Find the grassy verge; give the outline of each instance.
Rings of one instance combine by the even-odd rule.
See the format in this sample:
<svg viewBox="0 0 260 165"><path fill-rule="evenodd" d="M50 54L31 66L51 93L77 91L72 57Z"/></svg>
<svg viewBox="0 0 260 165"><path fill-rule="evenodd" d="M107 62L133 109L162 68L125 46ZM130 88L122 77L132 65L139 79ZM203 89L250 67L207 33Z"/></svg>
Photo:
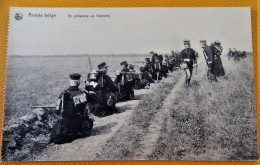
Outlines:
<svg viewBox="0 0 260 165"><path fill-rule="evenodd" d="M250 160L258 158L256 115L254 95L254 82L252 60L252 56L248 58L236 63L232 61L224 61L226 72L226 76L219 78L219 82L209 82L206 77L203 71L198 75L193 82L193 86L177 93L178 97L171 107L171 114L166 121L156 150L153 154L153 159L195 160Z"/></svg>
<svg viewBox="0 0 260 165"><path fill-rule="evenodd" d="M119 131L115 133L115 136L110 139L103 147L103 153L97 154L96 160L127 160L131 159L138 154L138 147L140 147L140 143L147 132L147 128L148 128L157 111L161 108L163 100L164 100L175 85L179 78L182 73L178 71L173 74L173 76L166 79L156 85L152 92L143 96L135 109L132 115L128 121L126 121L126 124L122 126Z"/></svg>

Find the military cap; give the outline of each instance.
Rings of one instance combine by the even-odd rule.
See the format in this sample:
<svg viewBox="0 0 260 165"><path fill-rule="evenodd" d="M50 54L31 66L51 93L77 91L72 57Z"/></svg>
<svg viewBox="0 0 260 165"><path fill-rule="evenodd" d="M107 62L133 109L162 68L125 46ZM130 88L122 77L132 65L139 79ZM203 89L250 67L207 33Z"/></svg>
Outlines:
<svg viewBox="0 0 260 165"><path fill-rule="evenodd" d="M131 69L135 68L134 67L134 65L130 64L129 67Z"/></svg>
<svg viewBox="0 0 260 165"><path fill-rule="evenodd" d="M184 45L190 45L190 40L184 40L183 43L184 41Z"/></svg>
<svg viewBox="0 0 260 165"><path fill-rule="evenodd" d="M108 67L105 62L100 63L97 67L99 68L97 69L99 69L103 68Z"/></svg>
<svg viewBox="0 0 260 165"><path fill-rule="evenodd" d="M221 42L218 40L217 40L214 42L218 44L221 45Z"/></svg>
<svg viewBox="0 0 260 165"><path fill-rule="evenodd" d="M126 65L129 64L125 61L124 61L120 63L121 67L122 65Z"/></svg>
<svg viewBox="0 0 260 165"><path fill-rule="evenodd" d="M74 74L70 74L70 79L73 80L79 80L81 77L81 75L77 73L72 73Z"/></svg>
<svg viewBox="0 0 260 165"><path fill-rule="evenodd" d="M206 44L206 40L200 40L201 45L202 44Z"/></svg>
<svg viewBox="0 0 260 165"><path fill-rule="evenodd" d="M145 61L150 62L150 58L145 58Z"/></svg>

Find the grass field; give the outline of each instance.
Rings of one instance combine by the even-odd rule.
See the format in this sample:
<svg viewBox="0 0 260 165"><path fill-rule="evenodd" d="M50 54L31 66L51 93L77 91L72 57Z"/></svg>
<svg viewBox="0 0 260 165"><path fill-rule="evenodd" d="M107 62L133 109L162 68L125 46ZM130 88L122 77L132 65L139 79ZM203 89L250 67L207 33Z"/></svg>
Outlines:
<svg viewBox="0 0 260 165"><path fill-rule="evenodd" d="M207 80L206 73L206 67L204 59L199 57L199 66L197 75L193 75L191 83L191 87L186 88L184 85L184 72L180 69L170 74L169 77L151 87L149 94L144 93L136 105L129 109L131 115L117 118L117 115L124 115L124 111L120 114L116 114L103 118L101 122L115 120L114 126L118 124L118 128L99 132L105 137L102 142L93 135L65 145L62 147L69 148L68 152L62 152L59 156L70 157L73 161L75 158L70 153L72 148L81 148L82 151L93 144L97 144L92 147L99 148L94 152L89 160L204 160L256 160L258 157L258 152L254 84L254 80L252 60L252 55L238 62L228 61L226 56L222 56L223 64L226 72L225 76L218 78L218 82L211 82ZM88 59L85 57L59 57L37 58L30 57L26 58L9 58L8 65L7 92L6 114L16 118L30 111L29 105L45 105L54 104L60 92L64 89L68 87L68 75L72 72L80 72L83 76L82 82L89 71L88 64ZM112 71L120 68L119 62L126 60L130 63L144 59L144 56L140 57L117 57L113 58L109 57L92 57L93 67L102 61L106 61L111 66L109 74L114 75ZM78 154L84 161L88 153L83 152ZM50 156L59 151L59 149L53 149L50 153L46 152ZM82 147L84 141L84 144L91 143ZM116 122L122 121L121 125ZM125 104L131 104L126 101ZM90 138L94 138L89 142Z"/></svg>
<svg viewBox="0 0 260 165"><path fill-rule="evenodd" d="M104 147L103 152L96 159L108 160L130 160L134 159L149 160L257 160L258 154L256 115L254 93L254 81L252 60L252 56L237 62L231 61L227 61L226 57L222 57L223 62L226 72L225 76L218 78L218 82L208 82L206 75L206 70L205 61L201 61L197 75L193 75L191 87L187 88L182 84L176 92L169 94L169 90L174 89L179 78L181 70L174 73L173 77L169 78L170 82L161 84L153 94L145 97L137 107L131 117L115 136L110 139ZM162 111L167 111L161 115L156 115ZM156 130L150 127L160 127ZM157 136L155 140L150 140ZM155 130L150 133L149 130ZM162 106L166 104L170 106Z"/></svg>
<svg viewBox="0 0 260 165"><path fill-rule="evenodd" d="M165 119L165 124L162 131L157 148L151 156L155 159L195 160L250 160L258 158L258 152L255 102L254 95L254 80L252 60L252 56L238 62L230 61L222 57L226 72L225 76L218 79L218 82L210 82L206 79L204 68L200 68L199 74L194 77L192 88L184 89L175 94L179 96L172 106L170 112L172 116Z"/></svg>
<svg viewBox="0 0 260 165"><path fill-rule="evenodd" d="M61 91L69 87L69 73L80 73L82 76L80 88L84 88L84 82L90 70L89 62L87 56L75 56L73 57L9 57L7 67L6 90L5 113L5 122L6 122L13 118L17 118L22 116L31 111L30 106L35 105L52 105L56 103L56 100L59 95ZM145 55L135 56L131 56L124 56L91 56L91 62L94 70L98 64L104 61L110 66L108 70L108 74L114 76L113 70L117 70L120 69L120 62L126 60L130 63L134 63L136 61L144 61ZM138 65L143 65L139 63Z"/></svg>

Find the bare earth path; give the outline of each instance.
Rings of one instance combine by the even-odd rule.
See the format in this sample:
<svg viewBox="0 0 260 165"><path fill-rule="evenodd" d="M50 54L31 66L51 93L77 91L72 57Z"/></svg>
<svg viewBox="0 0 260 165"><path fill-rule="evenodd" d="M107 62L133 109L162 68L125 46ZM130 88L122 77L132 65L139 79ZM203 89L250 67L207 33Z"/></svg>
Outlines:
<svg viewBox="0 0 260 165"><path fill-rule="evenodd" d="M57 145L52 144L45 149L38 155L33 156L29 161L33 160L34 161L54 161L52 160L58 161L81 160L93 160L99 153L102 149L104 143L105 144L119 129L130 117L133 111L135 106L137 105L139 101L138 99L143 95L148 93L152 91L156 84L152 84L149 89L144 89L135 91L135 93L137 100L133 100L125 102L117 103L117 106L120 111L120 113L113 114L113 115L101 118L93 116L95 120L93 129L92 129L87 137L81 138L73 141L73 142L65 144Z"/></svg>
<svg viewBox="0 0 260 165"><path fill-rule="evenodd" d="M156 114L152 120L151 124L148 128L148 132L140 144L140 147L138 151L136 151L136 156L132 159L137 160L147 160L151 159L149 158L152 153L155 149L155 147L159 139L161 131L162 131L165 120L169 115L170 117L169 109L170 111L170 106L172 106L174 101L175 101L176 95L176 93L180 90L183 85L183 83L185 78L183 75L178 81L175 86L164 101L163 104L163 106L159 109L158 110Z"/></svg>

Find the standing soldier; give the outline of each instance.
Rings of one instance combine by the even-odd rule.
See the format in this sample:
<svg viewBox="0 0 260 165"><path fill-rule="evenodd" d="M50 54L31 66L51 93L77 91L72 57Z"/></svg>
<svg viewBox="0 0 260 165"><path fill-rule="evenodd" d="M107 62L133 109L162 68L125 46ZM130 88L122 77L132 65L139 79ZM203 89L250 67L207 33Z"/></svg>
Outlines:
<svg viewBox="0 0 260 165"><path fill-rule="evenodd" d="M234 61L239 61L240 59L239 52L235 49L237 48L232 49L235 51L233 51L234 53Z"/></svg>
<svg viewBox="0 0 260 165"><path fill-rule="evenodd" d="M181 64L181 68L183 68L185 72L186 76L186 81L185 79L186 85L187 86L191 85L190 84L191 79L192 75L193 68L193 64L196 64L197 63L196 56L194 51L190 46L190 41L188 40L184 40L184 43L185 49L182 50L180 54Z"/></svg>
<svg viewBox="0 0 260 165"><path fill-rule="evenodd" d="M217 77L222 76L226 75L225 74L225 73L222 62L221 57L220 58L223 48L222 49L221 45L220 41L216 40L215 42L210 45L210 47L213 53L214 57L213 66L214 72Z"/></svg>
<svg viewBox="0 0 260 165"><path fill-rule="evenodd" d="M202 49L206 62L208 68L207 71L207 76L209 80L213 80L217 81L216 76L214 72L213 66L214 56L212 51L210 47L206 44L206 40L201 40L200 42Z"/></svg>
<svg viewBox="0 0 260 165"><path fill-rule="evenodd" d="M58 99L58 103L56 111L59 114L61 114L61 119L58 120L50 134L50 142L58 143L62 143L69 142L81 136L84 136L86 132L92 129L93 125L93 121L89 116L88 110L86 109L87 105L88 95L83 91L79 89L81 75L77 73L70 75L70 87L61 93Z"/></svg>
<svg viewBox="0 0 260 165"><path fill-rule="evenodd" d="M227 55L228 56L228 60L231 60L229 59L233 57L233 50L232 52L231 48L229 48L229 51Z"/></svg>

